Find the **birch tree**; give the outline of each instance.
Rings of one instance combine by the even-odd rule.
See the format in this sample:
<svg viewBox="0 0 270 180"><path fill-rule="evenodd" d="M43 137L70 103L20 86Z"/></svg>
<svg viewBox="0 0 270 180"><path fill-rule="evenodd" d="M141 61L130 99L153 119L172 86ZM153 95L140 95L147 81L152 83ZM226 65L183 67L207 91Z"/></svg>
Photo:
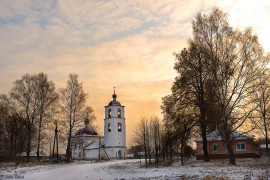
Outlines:
<svg viewBox="0 0 270 180"><path fill-rule="evenodd" d="M39 161L40 153L41 133L43 129L44 119L45 118L48 120L48 118L50 118L50 114L54 114L56 109L52 107L56 104L58 99L58 95L56 92L54 83L48 79L47 75L43 73L39 73L36 77L35 82L36 80L36 96L38 103L37 101L38 121L38 130L37 149L37 158ZM49 119L50 122L51 120L52 119ZM49 123L48 121L46 122Z"/></svg>
<svg viewBox="0 0 270 180"><path fill-rule="evenodd" d="M70 143L71 138L74 128L81 122L80 119L80 113L83 109L85 105L86 99L87 94L84 91L82 86L82 82L78 82L78 75L76 74L72 74L72 72L69 76L67 83L66 88L61 88L60 91L60 96L62 103L63 110L66 116L68 122L67 123L68 127L67 128L68 132L66 152L66 156L68 161L70 161L71 154Z"/></svg>
<svg viewBox="0 0 270 180"><path fill-rule="evenodd" d="M148 165L147 160L149 150L148 152L149 145L148 147L149 139L149 121L148 117L143 116L140 120L138 125L137 125L135 129L133 138L132 140L134 145L138 146L142 146L144 150L145 162L145 166L147 169Z"/></svg>

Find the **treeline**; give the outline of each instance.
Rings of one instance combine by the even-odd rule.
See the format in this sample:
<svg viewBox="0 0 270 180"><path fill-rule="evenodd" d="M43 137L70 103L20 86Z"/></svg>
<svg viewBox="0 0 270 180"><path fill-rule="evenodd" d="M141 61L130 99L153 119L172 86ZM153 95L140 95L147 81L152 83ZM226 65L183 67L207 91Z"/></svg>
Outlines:
<svg viewBox="0 0 270 180"><path fill-rule="evenodd" d="M190 139L191 132L197 129L203 140L204 161L209 161L209 156L207 146L207 140L206 133L217 130L225 143L229 156L230 164L236 165L232 143L233 139L232 132L241 129L243 133L247 133L255 129L261 129L265 137L265 143L268 144L269 117L270 113L269 105L269 70L267 66L270 59L269 53L266 57L261 45L259 44L257 35L253 35L251 28L246 28L243 32L230 26L228 20L228 15L216 7L208 14L204 15L198 14L192 22L193 32L193 37L189 39L187 47L183 49L180 53L176 53L176 60L174 68L178 74L172 86L172 94L163 98L164 123L170 125L176 134L180 133L179 138ZM182 140L184 146L186 142Z"/></svg>
<svg viewBox="0 0 270 180"><path fill-rule="evenodd" d="M57 90L53 81L48 79L48 76L44 73L40 73L38 74L26 74L14 82L13 86L9 93L0 95L0 141L1 159L8 161L14 161L18 159L17 157L26 152L26 158L29 163L30 159L30 152L36 152L36 156L37 160L40 160L40 155L45 146L49 147L53 140L54 132L54 128L57 123L60 128L60 141L64 144L66 144L66 155L68 162L70 159L70 139L76 128L80 126L84 119L88 119L91 125L95 118L93 109L90 107L85 105L87 96L82 87L82 82L79 82L77 74L70 74L65 88L61 88Z"/></svg>
<svg viewBox="0 0 270 180"><path fill-rule="evenodd" d="M182 165L184 165L184 157L189 157L193 154L193 150L189 145L188 147L189 138L187 138L191 136L191 131L179 132L180 129L171 124L162 122L161 119L156 116L143 116L140 120L136 127L134 131L134 135L132 140L133 144L136 148L135 149L137 156L144 157L145 161L144 162L145 168L155 166L155 167L171 165L175 156L179 159L178 155L180 151L180 154Z"/></svg>
<svg viewBox="0 0 270 180"><path fill-rule="evenodd" d="M171 94L162 98L162 105L163 119L162 126L163 131L158 138L165 141L160 141L163 147L164 154L180 147L182 154L184 149L189 143L191 139L201 136L203 140L204 161L210 161L207 146L207 133L217 129L225 144L228 151L230 164L236 165L232 144L233 140L232 132L237 131L241 131L242 133L259 132L264 137L267 151L268 154L268 133L270 126L270 75L268 66L270 59L270 54L266 55L262 47L258 41L258 37L252 33L252 28L247 28L241 31L230 26L228 20L228 14L224 13L218 8L214 8L209 14L198 14L192 22L193 35L188 42L188 46L181 50L181 52L175 54L176 59L174 67L177 73L171 89ZM136 131L142 140L141 144L145 146L149 143L145 137L146 133L147 121L143 120L140 123L140 128Z"/></svg>

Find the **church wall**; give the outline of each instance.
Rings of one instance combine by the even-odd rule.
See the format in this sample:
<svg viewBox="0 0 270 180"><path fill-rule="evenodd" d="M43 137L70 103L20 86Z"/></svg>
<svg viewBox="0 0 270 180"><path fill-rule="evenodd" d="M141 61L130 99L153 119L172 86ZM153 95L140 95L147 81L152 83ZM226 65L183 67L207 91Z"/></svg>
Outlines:
<svg viewBox="0 0 270 180"><path fill-rule="evenodd" d="M110 119L105 120L104 133L104 142L106 147L117 146L126 146L126 142L125 137L126 137L125 124L125 119L114 118L110 118ZM118 131L118 123L121 123L121 132ZM108 132L108 126L109 122L111 125L111 132Z"/></svg>
<svg viewBox="0 0 270 180"><path fill-rule="evenodd" d="M121 152L121 159L126 159L127 153L127 149L124 147L113 147L111 148L107 148L105 149L107 154L108 154L109 158L112 159L119 159L119 149Z"/></svg>
<svg viewBox="0 0 270 180"><path fill-rule="evenodd" d="M113 96L114 100L109 103L110 106L105 106L104 132L104 137L95 135L91 135L73 136L71 143L72 149L72 159L99 159L99 154L101 159L107 159L109 156L109 159L126 159L127 154L126 143L126 132L125 115L124 106L121 106L120 102L116 101L116 97L115 93ZM105 147L99 149L99 141Z"/></svg>
<svg viewBox="0 0 270 180"><path fill-rule="evenodd" d="M73 136L71 140L72 155L72 159L98 159L99 149L99 138L102 144L103 142L104 137L93 135L84 135L82 136ZM102 152L101 153L101 157L103 157L104 156Z"/></svg>
<svg viewBox="0 0 270 180"><path fill-rule="evenodd" d="M104 141L105 147L120 146L126 146L126 128L124 112L124 106L106 106L105 108L106 116L105 114L104 127ZM121 111L121 118L117 117L117 114L119 108ZM121 123L121 132L118 131L118 123ZM109 124L111 124L111 132L108 131ZM109 117L109 109L111 109L111 117Z"/></svg>
<svg viewBox="0 0 270 180"><path fill-rule="evenodd" d="M85 159L99 159L99 149L92 149L90 150L85 150ZM103 156L102 149L100 149L100 153L102 159Z"/></svg>
<svg viewBox="0 0 270 180"><path fill-rule="evenodd" d="M111 109L111 117L115 117L116 119L118 110L119 108L121 111L121 118L125 118L125 114L124 107L126 106L105 106L105 119L109 118L109 109Z"/></svg>

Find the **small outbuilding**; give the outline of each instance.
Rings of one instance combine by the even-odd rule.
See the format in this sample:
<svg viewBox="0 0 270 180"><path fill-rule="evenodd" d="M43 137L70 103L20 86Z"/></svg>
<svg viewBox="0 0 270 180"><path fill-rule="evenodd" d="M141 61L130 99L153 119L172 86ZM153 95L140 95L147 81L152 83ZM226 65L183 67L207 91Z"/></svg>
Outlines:
<svg viewBox="0 0 270 180"><path fill-rule="evenodd" d="M233 149L236 158L253 158L260 157L258 153L258 147L254 142L254 138L237 132L233 132L232 134L233 142ZM207 147L210 158L211 159L228 159L229 157L228 152L226 148L225 143L220 135L219 130L215 130L207 134ZM196 159L198 160L202 160L204 159L203 148L203 144L202 137L199 138L195 140L196 144Z"/></svg>

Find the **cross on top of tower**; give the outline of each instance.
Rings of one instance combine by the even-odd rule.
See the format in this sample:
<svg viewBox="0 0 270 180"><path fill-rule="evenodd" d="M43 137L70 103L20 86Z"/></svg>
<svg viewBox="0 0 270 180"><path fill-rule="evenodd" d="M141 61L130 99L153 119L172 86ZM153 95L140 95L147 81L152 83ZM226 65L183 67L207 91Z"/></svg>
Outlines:
<svg viewBox="0 0 270 180"><path fill-rule="evenodd" d="M115 88L117 87L113 87L114 89L114 94L112 96L114 101L115 100L116 100L117 95L115 93Z"/></svg>

